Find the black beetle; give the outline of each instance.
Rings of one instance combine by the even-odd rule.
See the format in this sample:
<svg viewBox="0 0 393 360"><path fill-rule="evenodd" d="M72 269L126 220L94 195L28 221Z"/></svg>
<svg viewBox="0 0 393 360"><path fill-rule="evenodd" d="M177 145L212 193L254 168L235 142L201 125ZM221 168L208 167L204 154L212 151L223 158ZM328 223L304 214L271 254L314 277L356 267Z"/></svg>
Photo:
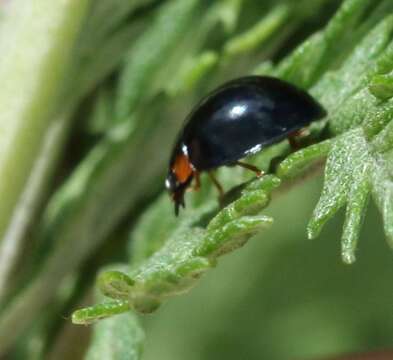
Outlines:
<svg viewBox="0 0 393 360"><path fill-rule="evenodd" d="M307 93L291 84L273 77L263 76L250 76L233 80L223 85L208 95L198 104L187 118L175 144L170 160L169 171L166 180L166 187L169 191L175 203L175 213L178 214L180 204L184 207L184 192L195 177L197 189L199 185L199 174L203 171L208 171L214 183L222 194L222 188L209 171L224 165L239 165L254 171L259 175L263 174L256 167L238 161L286 138L289 138L311 123L324 117L326 113L322 106Z"/></svg>

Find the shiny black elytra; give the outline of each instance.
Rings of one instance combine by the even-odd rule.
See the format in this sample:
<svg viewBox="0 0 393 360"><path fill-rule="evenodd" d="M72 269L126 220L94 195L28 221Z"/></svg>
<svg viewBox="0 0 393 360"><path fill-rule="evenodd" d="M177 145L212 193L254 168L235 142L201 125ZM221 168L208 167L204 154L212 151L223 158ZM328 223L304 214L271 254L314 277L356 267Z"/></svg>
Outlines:
<svg viewBox="0 0 393 360"><path fill-rule="evenodd" d="M264 76L252 76L241 78L228 82L208 95L198 104L187 118L183 128L178 136L170 159L169 170L166 180L166 185L175 203L175 213L178 214L180 204L184 207L184 192L195 177L197 189L199 185L199 173L203 171L209 171L224 165L240 165L261 174L258 169L250 165L238 161L271 145L291 136L314 121L322 118L327 114L321 105L306 92L286 82L275 78ZM214 184L223 192L217 181L212 177Z"/></svg>

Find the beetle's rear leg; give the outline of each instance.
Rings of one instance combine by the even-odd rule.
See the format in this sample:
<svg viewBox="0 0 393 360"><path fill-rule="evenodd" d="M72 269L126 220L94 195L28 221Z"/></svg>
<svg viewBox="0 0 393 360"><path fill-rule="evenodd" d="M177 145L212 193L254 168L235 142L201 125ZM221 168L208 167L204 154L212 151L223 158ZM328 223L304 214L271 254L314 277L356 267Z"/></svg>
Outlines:
<svg viewBox="0 0 393 360"><path fill-rule="evenodd" d="M270 161L269 170L270 173L275 173L278 166L290 153L301 149L306 146L310 145L313 142L309 143L305 143L304 141L300 141L310 135L310 132L308 128L304 128L295 131L289 134L287 139L290 145L291 150L287 153L280 156L275 157Z"/></svg>
<svg viewBox="0 0 393 360"><path fill-rule="evenodd" d="M302 144L301 139L310 135L310 132L308 128L302 128L304 129L300 129L293 132L288 135L288 141L293 151L296 151L304 147L304 144Z"/></svg>
<svg viewBox="0 0 393 360"><path fill-rule="evenodd" d="M257 177L260 177L264 175L264 172L257 167L253 165L238 161L235 164L242 167L252 171L256 174Z"/></svg>

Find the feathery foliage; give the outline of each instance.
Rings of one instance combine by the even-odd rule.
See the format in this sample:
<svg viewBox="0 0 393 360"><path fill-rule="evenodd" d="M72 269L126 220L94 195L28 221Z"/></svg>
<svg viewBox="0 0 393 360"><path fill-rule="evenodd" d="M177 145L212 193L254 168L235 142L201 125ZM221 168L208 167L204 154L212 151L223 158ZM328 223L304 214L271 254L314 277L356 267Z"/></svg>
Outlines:
<svg viewBox="0 0 393 360"><path fill-rule="evenodd" d="M58 312L75 308L88 287L82 265L94 272L101 264L92 260L102 257L105 264L120 259L129 263L101 271L96 282L101 294L96 296L99 304L75 311L71 320L78 325L98 321L86 358L140 359L144 337L136 313L153 313L165 300L190 290L207 271L217 266L220 257L241 247L251 238L273 224L273 218L262 212L278 194L293 187L308 174L324 173L323 189L307 228L308 238L318 237L324 225L342 208L346 209L341 241L341 258L347 264L354 263L361 227L371 199L379 207L388 244L393 245L393 190L391 170L393 142L393 3L389 0L354 0L280 1L222 0L213 2L192 0L144 1L94 1L50 6L52 13L42 15L46 21L36 24L41 17L28 17L30 22L12 39L8 36L16 21L25 21L16 1L2 6L4 13L0 21L0 47L6 55L0 63L0 77L6 85L0 89L0 126L4 126L4 144L0 164L3 175L0 233L4 234L0 247L0 352L5 354L19 343L19 356L30 354L34 339L36 357L44 354L56 343L50 331L58 322ZM218 174L227 191L224 208L219 208L214 190L205 178L200 193L187 194L188 207L177 220L166 194L160 194L169 150L183 116L198 97L227 78L246 73L268 74L282 78L310 91L327 109L328 117L311 127L302 149L293 153L285 141L253 157L250 161L268 172L272 160L281 159L272 174L256 179L242 169L219 169ZM76 134L83 144L70 162L59 157L71 134ZM35 60L21 58L12 45L19 35ZM116 245L106 250L107 239L125 239L128 255L116 253ZM44 38L31 44L29 33L37 27ZM295 49L288 51L288 42L305 38ZM27 137L28 149L15 145ZM26 83L29 87L20 99L17 94ZM302 33L303 23L310 24L307 34ZM30 260L21 262L22 255L27 253ZM52 181L56 173L62 185ZM21 336L27 331L31 335L22 341ZM47 0L38 0L39 5L45 7ZM47 308L46 318L38 315ZM42 322L32 326L39 317Z"/></svg>

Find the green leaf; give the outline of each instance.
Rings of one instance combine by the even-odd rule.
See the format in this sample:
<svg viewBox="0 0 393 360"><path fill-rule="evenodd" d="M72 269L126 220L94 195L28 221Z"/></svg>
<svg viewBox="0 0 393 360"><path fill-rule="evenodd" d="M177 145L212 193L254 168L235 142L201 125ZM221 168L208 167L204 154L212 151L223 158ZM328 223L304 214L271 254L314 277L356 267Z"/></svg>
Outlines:
<svg viewBox="0 0 393 360"><path fill-rule="evenodd" d="M377 156L374 161L374 165L371 172L372 192L373 197L382 215L384 224L384 230L388 240L389 245L393 248L393 188L392 165L392 152L386 154Z"/></svg>
<svg viewBox="0 0 393 360"><path fill-rule="evenodd" d="M382 100L386 100L390 99L393 95L393 74L389 74L387 75L377 75L372 79L372 83L370 85L370 92L371 92L377 97Z"/></svg>
<svg viewBox="0 0 393 360"><path fill-rule="evenodd" d="M373 27L367 35L362 38L349 56L344 61L340 68L325 75L312 90L313 94L322 100L321 101L331 112L337 109L352 95L356 94L368 84L370 75L374 73L377 65L381 58L385 57L388 52L393 33L393 14L382 20ZM329 120L333 131L337 134L349 129L348 124L339 113L338 117L334 117ZM347 121L353 126L354 122ZM355 112L345 111L350 114Z"/></svg>
<svg viewBox="0 0 393 360"><path fill-rule="evenodd" d="M371 78L369 88L370 91L373 95L382 100L387 100L392 97L393 91L393 80L392 76L393 66L393 44L392 42L386 51L385 51L384 55L379 58L377 64L375 74Z"/></svg>
<svg viewBox="0 0 393 360"><path fill-rule="evenodd" d="M366 26L360 27L359 24L366 10L368 10L373 2L372 0L347 0L342 5L323 31L315 34L303 44L296 49L292 54L281 62L274 73L302 87L307 88L316 83L327 70L333 65L338 63L350 53L353 45L382 17L377 17L369 16L369 20ZM389 6L388 2L383 2L382 6Z"/></svg>
<svg viewBox="0 0 393 360"><path fill-rule="evenodd" d="M75 324L85 325L93 323L99 319L104 319L110 316L123 313L131 310L127 301L108 301L98 305L92 307L79 310L73 313L72 318L72 322Z"/></svg>
<svg viewBox="0 0 393 360"><path fill-rule="evenodd" d="M305 172L312 165L319 160L326 158L332 146L332 140L327 140L316 144L315 144L300 150L290 155L280 163L277 169L277 174L280 178L285 179L292 179L297 177Z"/></svg>
<svg viewBox="0 0 393 360"><path fill-rule="evenodd" d="M314 238L318 236L324 224L343 206L347 205L346 221L344 227L344 233L342 241L342 252L343 260L348 263L352 263L355 259L356 243L364 215L367 199L370 189L368 181L368 175L371 170L371 158L369 146L361 129L355 129L344 134L334 140L333 145L328 157L325 170L325 181L321 196L310 221L308 227L308 234L309 238Z"/></svg>
<svg viewBox="0 0 393 360"><path fill-rule="evenodd" d="M198 225L211 211L211 202L190 211L182 217L181 223L171 232L171 223L165 220L152 231L157 238L151 239L152 234L146 233L144 238L138 238L139 242L147 243L152 241L161 244L154 247L159 249L144 261L137 263L136 267L127 274L120 272L105 272L100 275L99 280L100 288L106 296L129 302L129 306L142 313L148 313L156 310L162 301L171 296L184 292L193 286L199 277L209 269L215 266L218 257L244 245L251 236L261 229L271 225L272 218L256 214L268 204L269 195L280 183L279 178L272 176L265 176L245 188L240 198L226 207L213 218L205 230ZM140 224L140 228L145 228L146 221L156 218L159 212L164 219L168 219L168 202L165 195L165 199L159 199L157 205L152 207ZM94 313L99 314L100 304L87 311L86 321L94 320ZM84 321L84 310L80 310L76 313L79 323ZM163 227L169 235L163 244ZM145 251L145 257L150 253Z"/></svg>

